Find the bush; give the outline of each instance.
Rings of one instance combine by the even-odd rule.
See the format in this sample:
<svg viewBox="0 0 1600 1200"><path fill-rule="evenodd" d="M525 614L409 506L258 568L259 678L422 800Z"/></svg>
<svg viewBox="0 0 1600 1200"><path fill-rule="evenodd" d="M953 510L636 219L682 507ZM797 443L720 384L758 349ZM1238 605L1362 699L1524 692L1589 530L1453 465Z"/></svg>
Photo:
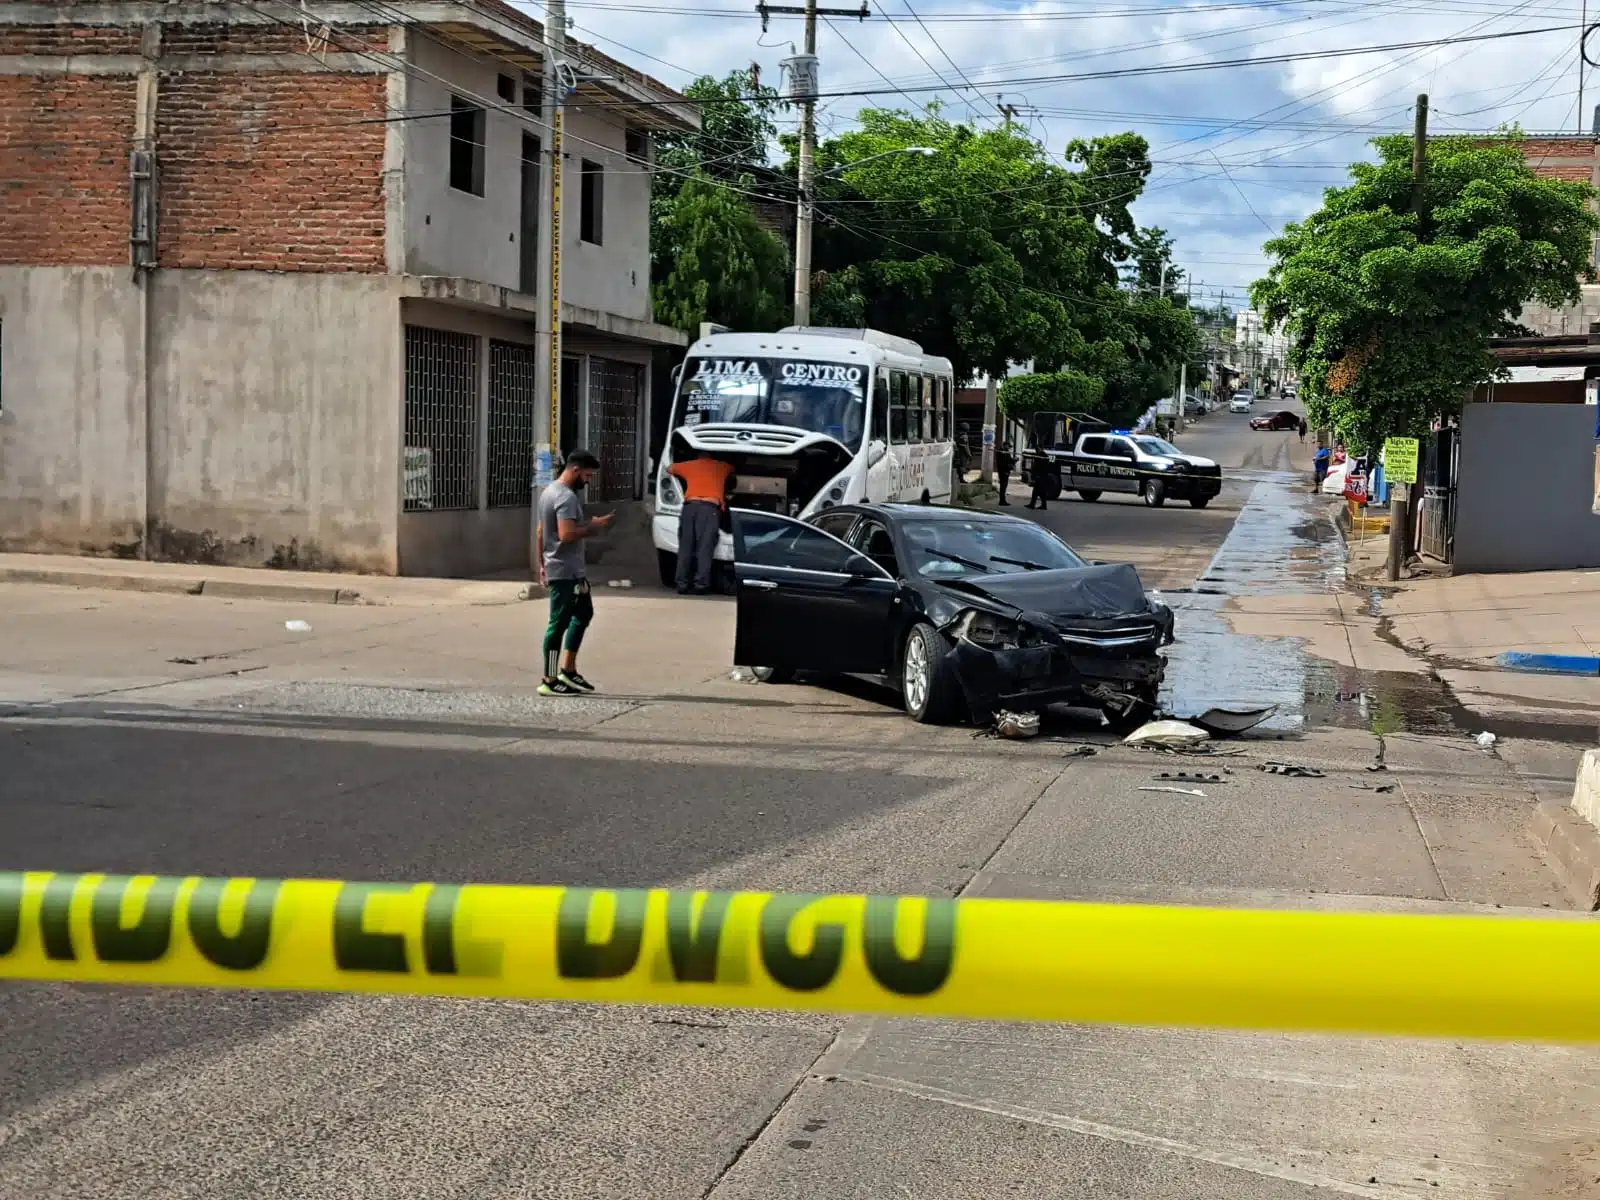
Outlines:
<svg viewBox="0 0 1600 1200"><path fill-rule="evenodd" d="M1045 411L1079 412L1096 415L1103 402L1106 383L1099 377L1069 368L1053 373L1015 376L1002 381L998 394L998 405L1008 418L1021 419L1034 412Z"/></svg>

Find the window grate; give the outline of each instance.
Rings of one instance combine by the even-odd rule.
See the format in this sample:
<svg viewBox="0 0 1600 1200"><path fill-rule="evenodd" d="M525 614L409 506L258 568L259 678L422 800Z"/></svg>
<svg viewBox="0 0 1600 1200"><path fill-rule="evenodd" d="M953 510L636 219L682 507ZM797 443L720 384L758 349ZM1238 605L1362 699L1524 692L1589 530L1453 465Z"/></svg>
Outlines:
<svg viewBox="0 0 1600 1200"><path fill-rule="evenodd" d="M477 468L479 339L475 336L410 325L405 328L406 371L405 386L404 510L471 510L477 507Z"/></svg>
<svg viewBox="0 0 1600 1200"><path fill-rule="evenodd" d="M491 339L487 437L488 507L528 507L531 502L537 377L535 347Z"/></svg>
<svg viewBox="0 0 1600 1200"><path fill-rule="evenodd" d="M639 418L642 371L637 365L594 357L589 362L589 435L592 449L600 459L600 471L590 490L597 501L623 501L637 498Z"/></svg>

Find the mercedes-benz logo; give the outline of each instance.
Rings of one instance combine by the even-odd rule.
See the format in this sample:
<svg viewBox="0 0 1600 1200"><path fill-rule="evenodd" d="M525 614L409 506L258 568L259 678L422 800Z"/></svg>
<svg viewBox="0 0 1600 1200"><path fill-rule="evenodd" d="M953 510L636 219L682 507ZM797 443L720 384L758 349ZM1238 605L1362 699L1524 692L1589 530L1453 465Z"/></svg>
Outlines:
<svg viewBox="0 0 1600 1200"><path fill-rule="evenodd" d="M737 440L747 442L753 440L753 433L749 431L742 431L737 434Z"/></svg>

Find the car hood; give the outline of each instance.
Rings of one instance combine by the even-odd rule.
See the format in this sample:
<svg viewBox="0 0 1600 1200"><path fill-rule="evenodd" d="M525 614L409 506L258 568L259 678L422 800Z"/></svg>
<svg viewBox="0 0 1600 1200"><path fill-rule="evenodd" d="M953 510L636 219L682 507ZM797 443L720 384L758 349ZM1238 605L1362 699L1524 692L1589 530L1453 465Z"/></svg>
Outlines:
<svg viewBox="0 0 1600 1200"><path fill-rule="evenodd" d="M1184 463L1192 467L1210 468L1217 465L1214 460L1184 453L1173 455L1162 455L1161 458Z"/></svg>
<svg viewBox="0 0 1600 1200"><path fill-rule="evenodd" d="M1149 614L1152 610L1136 568L1131 564L1113 564L1075 568L1011 573L938 581L937 587L964 596L978 596L1018 611L1039 613L1050 618L1100 619Z"/></svg>

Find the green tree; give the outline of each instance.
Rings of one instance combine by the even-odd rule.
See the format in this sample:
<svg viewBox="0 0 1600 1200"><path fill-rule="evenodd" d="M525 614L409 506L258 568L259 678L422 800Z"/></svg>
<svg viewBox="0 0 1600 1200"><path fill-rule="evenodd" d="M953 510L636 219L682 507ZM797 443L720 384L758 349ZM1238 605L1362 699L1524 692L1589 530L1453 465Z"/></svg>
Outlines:
<svg viewBox="0 0 1600 1200"><path fill-rule="evenodd" d="M1100 409L1105 387L1104 380L1071 367L1057 372L1012 376L1000 383L997 400L1003 414L1014 419L1023 419L1035 412L1046 411L1095 413Z"/></svg>
<svg viewBox="0 0 1600 1200"><path fill-rule="evenodd" d="M1157 226L1137 229L1128 239L1129 259L1124 266L1124 279L1139 291L1154 295L1166 294L1176 296L1180 282L1186 273L1172 261L1173 238ZM1163 288L1163 270L1165 266L1165 279Z"/></svg>
<svg viewBox="0 0 1600 1200"><path fill-rule="evenodd" d="M1419 434L1433 416L1453 414L1473 387L1488 380L1497 368L1485 340L1521 332L1516 315L1531 300L1554 306L1577 302L1580 279L1593 279L1589 264L1596 218L1587 208L1595 193L1588 184L1540 178L1527 166L1513 132L1499 141L1446 137L1429 141L1421 220L1412 211L1411 137L1375 138L1379 162L1351 166L1352 184L1326 192L1322 209L1265 244L1276 261L1251 294L1266 323L1286 322L1291 341L1289 361L1299 375L1310 414L1319 424L1336 428L1356 449L1373 450L1388 436Z"/></svg>
<svg viewBox="0 0 1600 1200"><path fill-rule="evenodd" d="M788 318L789 255L781 239L761 224L748 202L739 194L706 178L690 178L659 209L652 233L656 277L651 290L656 319L695 336L701 321L713 320L739 330L763 331L779 328Z"/></svg>

